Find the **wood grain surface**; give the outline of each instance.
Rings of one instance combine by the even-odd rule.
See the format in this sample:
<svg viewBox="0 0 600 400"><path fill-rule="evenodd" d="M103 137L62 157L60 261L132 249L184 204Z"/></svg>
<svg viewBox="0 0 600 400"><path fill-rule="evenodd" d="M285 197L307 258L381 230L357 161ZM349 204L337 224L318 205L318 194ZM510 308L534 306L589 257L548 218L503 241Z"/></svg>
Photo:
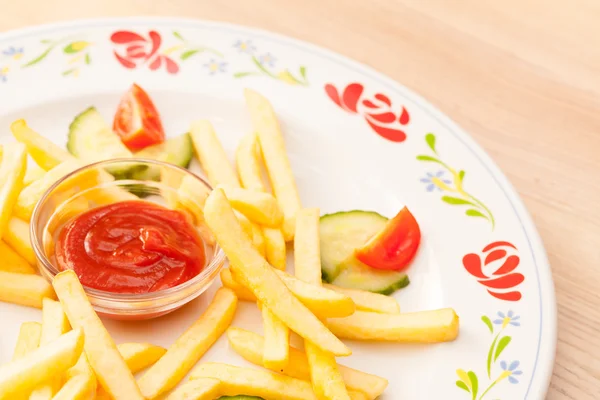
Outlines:
<svg viewBox="0 0 600 400"><path fill-rule="evenodd" d="M225 21L267 29L320 45L372 66L422 95L457 122L481 144L505 172L524 200L540 232L549 255L557 292L559 319L557 359L548 399L600 400L600 36L600 0L372 0L368 1L306 0L283 1L117 0L92 1L80 0L0 0L0 30L78 18L143 15L191 17Z"/></svg>

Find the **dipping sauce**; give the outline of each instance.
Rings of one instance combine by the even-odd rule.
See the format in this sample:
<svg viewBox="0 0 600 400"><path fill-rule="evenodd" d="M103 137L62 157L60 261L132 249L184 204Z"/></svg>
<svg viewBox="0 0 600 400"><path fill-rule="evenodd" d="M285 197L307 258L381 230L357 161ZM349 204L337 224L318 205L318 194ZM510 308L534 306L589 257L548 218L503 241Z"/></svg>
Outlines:
<svg viewBox="0 0 600 400"><path fill-rule="evenodd" d="M206 260L204 244L196 229L182 212L165 208L157 204L145 201L124 201L89 210L66 223L58 235L55 248L55 255L60 270L70 269L75 271L84 286L110 292L139 294L171 288L187 281L199 274L204 268Z"/></svg>

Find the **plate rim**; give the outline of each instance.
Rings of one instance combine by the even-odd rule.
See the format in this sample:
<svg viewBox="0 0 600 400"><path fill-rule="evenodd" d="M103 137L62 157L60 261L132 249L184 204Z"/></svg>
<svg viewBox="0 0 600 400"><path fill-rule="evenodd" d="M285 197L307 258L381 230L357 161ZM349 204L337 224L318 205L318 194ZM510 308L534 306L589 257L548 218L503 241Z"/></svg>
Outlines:
<svg viewBox="0 0 600 400"><path fill-rule="evenodd" d="M558 320L556 294L552 271L544 244L531 216L518 192L487 151L480 146L471 135L453 120L424 97L373 67L352 59L331 49L289 36L261 28L228 22L196 18L148 16L86 18L70 20L64 20L14 29L0 33L0 41L37 35L50 31L63 29L96 28L105 26L138 25L184 25L194 28L211 28L246 33L255 37L264 37L286 45L290 45L329 59L383 84L415 103L423 111L443 126L472 153L488 171L505 195L519 220L531 252L535 268L540 301L540 331L534 366L525 395L526 400L533 390L544 399L549 389L555 363L558 335ZM539 357L542 352L549 355L547 364L539 364ZM545 328L550 328L550 332L544 331L545 346L542 350L542 332ZM532 387L536 380L540 382L537 387ZM547 313L549 321L544 322L544 317ZM547 301L543 302L543 297L547 297Z"/></svg>

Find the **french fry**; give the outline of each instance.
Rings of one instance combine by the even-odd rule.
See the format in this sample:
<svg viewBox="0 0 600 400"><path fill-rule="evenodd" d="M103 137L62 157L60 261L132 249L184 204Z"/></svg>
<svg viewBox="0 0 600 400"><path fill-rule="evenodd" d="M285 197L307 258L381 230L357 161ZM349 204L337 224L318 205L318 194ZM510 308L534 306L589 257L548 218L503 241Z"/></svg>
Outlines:
<svg viewBox="0 0 600 400"><path fill-rule="evenodd" d="M252 292L244 286L237 282L233 277L229 268L223 268L220 273L221 281L224 287L231 289L235 293L239 300L252 302L256 302L256 298Z"/></svg>
<svg viewBox="0 0 600 400"><path fill-rule="evenodd" d="M262 227L262 233L265 243L265 256L270 265L277 269L282 271L286 269L286 242L280 229L266 227Z"/></svg>
<svg viewBox="0 0 600 400"><path fill-rule="evenodd" d="M227 331L227 338L233 350L243 357L247 361L260 366L265 366L262 361L265 340L260 335L243 329L231 327ZM342 365L338 365L339 370L343 377L345 383L348 388L357 391L365 393L369 399L375 399L382 394L388 385L388 381L386 379L350 368ZM275 371L295 378L305 380L310 380L310 370L306 355L305 353L295 348L290 347L288 364L285 368Z"/></svg>
<svg viewBox="0 0 600 400"><path fill-rule="evenodd" d="M9 221L18 200L18 198L23 186L23 179L25 171L27 157L24 145L17 143L6 145L4 156L0 165L0 239L2 239L5 232L6 232Z"/></svg>
<svg viewBox="0 0 600 400"><path fill-rule="evenodd" d="M51 285L42 277L38 275L13 273L0 271L0 301L8 302L38 308L42 308L42 299L46 297L54 300L56 297Z"/></svg>
<svg viewBox="0 0 600 400"><path fill-rule="evenodd" d="M45 345L51 342L70 330L70 326L65 314L59 302L44 297L42 311L42 327L40 339L40 345ZM30 400L39 400L52 399L55 394L59 390L63 376L56 376L35 389L30 396Z"/></svg>
<svg viewBox="0 0 600 400"><path fill-rule="evenodd" d="M21 191L19 195L13 211L15 216L25 221L29 221L36 205L45 192L57 181L66 175L81 167L82 164L77 161L71 160L58 165L49 171L39 180L32 183ZM77 179L78 182L83 182L83 179Z"/></svg>
<svg viewBox="0 0 600 400"><path fill-rule="evenodd" d="M26 274L35 274L36 271L27 261L4 242L0 240L0 260L2 260L0 263L0 270L7 272L10 272Z"/></svg>
<svg viewBox="0 0 600 400"><path fill-rule="evenodd" d="M32 183L32 182L42 178L45 175L46 171L39 166L35 161L28 161L25 173L23 180L23 186L27 186Z"/></svg>
<svg viewBox="0 0 600 400"><path fill-rule="evenodd" d="M259 253L262 257L265 257L266 253L266 246L264 237L262 233L262 231L256 224L252 224L252 243L254 247Z"/></svg>
<svg viewBox="0 0 600 400"><path fill-rule="evenodd" d="M264 347L263 359L263 363L267 368L275 370L283 369L288 364L289 358L289 328L266 307L262 307L262 315L265 335L265 339L269 345Z"/></svg>
<svg viewBox="0 0 600 400"><path fill-rule="evenodd" d="M266 98L252 90L246 88L244 93L254 128L257 133L265 164L274 194L285 216L283 231L286 241L292 240L295 232L295 221L296 213L301 207L300 199L291 167L285 148L285 144L278 121L272 106Z"/></svg>
<svg viewBox="0 0 600 400"><path fill-rule="evenodd" d="M40 343L41 330L42 328L41 324L37 322L24 322L21 326L19 333L12 360L15 361L20 359L24 357L25 355L38 348Z"/></svg>
<svg viewBox="0 0 600 400"><path fill-rule="evenodd" d="M243 231L222 189L215 189L209 196L205 205L205 215L206 221L213 234L230 261L231 267L242 284L249 288L261 302L265 306L291 329L303 337L339 356L351 355L351 351L324 326L322 322L309 311L289 290L266 261L254 248L252 244Z"/></svg>
<svg viewBox="0 0 600 400"><path fill-rule="evenodd" d="M262 178L262 174L260 162L261 158L260 149L257 136L254 132L250 134L246 135L240 140L236 153L236 162L238 174L243 187L247 189L262 192L267 192L267 188Z"/></svg>
<svg viewBox="0 0 600 400"><path fill-rule="evenodd" d="M321 286L321 273L319 219L320 212L318 208L300 209L296 215L296 229L294 241L295 276L302 281L316 285ZM319 400L349 400L350 398L343 379L336 362L335 356L331 353L318 347L309 340L305 339L305 349L310 371L312 387Z"/></svg>
<svg viewBox="0 0 600 400"><path fill-rule="evenodd" d="M232 166L229 161L225 152L210 122L205 120L200 120L192 123L190 132L194 148L197 156L203 169L206 173L212 186L214 187L220 184L224 184L234 187L240 187L239 181Z"/></svg>
<svg viewBox="0 0 600 400"><path fill-rule="evenodd" d="M16 361L0 366L0 399L7 400L24 397L35 387L64 372L75 364L82 353L84 341L83 330L77 329L63 335L57 339L35 350Z"/></svg>
<svg viewBox="0 0 600 400"><path fill-rule="evenodd" d="M122 343L117 346L118 349L125 361L130 371L134 374L148 367L156 362L166 353L166 349L162 347L147 343Z"/></svg>
<svg viewBox="0 0 600 400"><path fill-rule="evenodd" d="M87 400L95 397L97 386L97 381L94 373L89 363L85 354L82 354L76 364L67 371L67 379L65 383L51 400Z"/></svg>
<svg viewBox="0 0 600 400"><path fill-rule="evenodd" d="M235 187L230 187L223 185L217 186L224 191L233 208L240 212L253 222L262 225L276 228L280 226L283 220L283 214L275 198L271 195L267 193L254 191Z"/></svg>
<svg viewBox="0 0 600 400"><path fill-rule="evenodd" d="M411 343L430 343L452 341L458 336L459 326L459 319L454 310L449 308L435 310L396 314L387 314L359 311L349 317L328 319L327 324L338 337L355 340L389 341Z"/></svg>
<svg viewBox="0 0 600 400"><path fill-rule="evenodd" d="M144 400L132 374L108 332L95 312L84 291L74 271L68 270L56 275L53 282L54 289L73 328L82 328L85 334L85 352L99 382L109 395L117 399Z"/></svg>
<svg viewBox="0 0 600 400"><path fill-rule="evenodd" d="M389 314L396 314L400 313L400 307L397 301L392 297L376 293L360 290L343 288L329 284L324 284L323 287L348 296L354 301L357 310L375 312Z"/></svg>
<svg viewBox="0 0 600 400"><path fill-rule="evenodd" d="M301 301L311 312L321 318L340 317L352 315L355 311L355 305L351 298L343 294L322 287L317 285L306 283L283 271L275 270L275 272L295 297ZM231 270L232 279L236 280L235 270ZM244 287L241 283L237 282L240 286Z"/></svg>
<svg viewBox="0 0 600 400"><path fill-rule="evenodd" d="M219 288L209 307L199 319L183 333L167 351L144 375L139 381L139 386L145 398L152 399L171 389L180 382L193 366L216 341L229 326L234 316L237 304L237 298L233 292L226 288Z"/></svg>
<svg viewBox="0 0 600 400"><path fill-rule="evenodd" d="M165 400L213 400L219 398L220 381L215 379L207 378L203 378L199 379L193 380L182 385L171 393Z"/></svg>
<svg viewBox="0 0 600 400"><path fill-rule="evenodd" d="M30 227L29 223L15 217L11 217L8 223L7 229L4 235L3 240L32 265L36 265L36 257L29 236L29 231Z"/></svg>
<svg viewBox="0 0 600 400"><path fill-rule="evenodd" d="M75 158L64 149L56 145L51 141L36 132L28 126L25 120L22 119L12 122L10 128L15 138L26 146L29 154L41 168L47 171L53 168L63 162Z"/></svg>

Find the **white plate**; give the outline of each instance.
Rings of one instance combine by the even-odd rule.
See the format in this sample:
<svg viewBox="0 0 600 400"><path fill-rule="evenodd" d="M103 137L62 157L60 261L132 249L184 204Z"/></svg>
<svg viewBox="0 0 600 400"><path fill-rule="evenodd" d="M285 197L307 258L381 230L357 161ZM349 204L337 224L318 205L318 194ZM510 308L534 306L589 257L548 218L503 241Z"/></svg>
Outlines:
<svg viewBox="0 0 600 400"><path fill-rule="evenodd" d="M138 18L84 21L40 27L4 34L0 39L0 141L10 141L9 122L25 117L30 125L59 144L65 143L68 124L77 113L93 104L110 120L122 93L134 82L141 84L155 100L169 136L185 132L193 118L210 118L230 155L243 134L251 129L242 94L243 87L255 88L271 100L281 120L291 161L305 206L319 206L323 213L353 209L370 209L391 217L406 203L422 225L423 245L408 272L412 282L409 287L395 294L404 312L454 306L460 317L460 336L455 342L435 345L411 345L372 343L349 343L355 354L339 362L390 379L384 399L543 399L550 381L556 345L556 307L550 269L542 243L525 208L509 182L479 146L455 124L420 97L377 72L324 49L267 32L223 24L179 19ZM167 346L205 309L210 293L169 316L141 323L105 321L116 342L145 341ZM9 361L21 322L41 319L39 310L0 303L2 322L0 341L0 362ZM247 364L221 338L202 360ZM261 332L261 320L254 304L241 304L234 325ZM487 257L500 258L491 262L478 275L477 262ZM147 57L133 58L137 51L149 53Z"/></svg>

